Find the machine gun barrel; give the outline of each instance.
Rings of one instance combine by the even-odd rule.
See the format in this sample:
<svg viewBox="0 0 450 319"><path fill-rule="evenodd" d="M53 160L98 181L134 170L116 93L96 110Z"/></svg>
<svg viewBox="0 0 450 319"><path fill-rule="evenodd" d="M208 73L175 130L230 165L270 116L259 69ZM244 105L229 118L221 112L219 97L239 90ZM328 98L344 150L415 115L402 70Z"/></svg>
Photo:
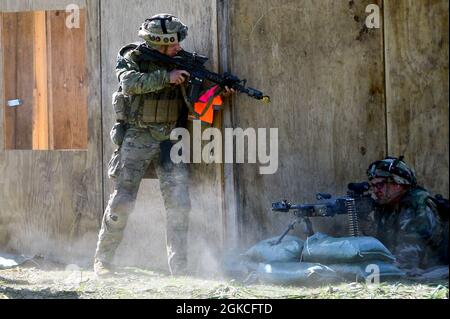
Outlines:
<svg viewBox="0 0 450 319"><path fill-rule="evenodd" d="M286 213L294 210L294 214L298 217L320 217L333 216L334 212L330 208L332 207L328 204L292 204L285 200L281 201L272 203L272 211L278 212L282 212Z"/></svg>
<svg viewBox="0 0 450 319"><path fill-rule="evenodd" d="M277 242L281 242L282 239L293 227L297 222L305 222L308 235L313 234L312 225L309 219L311 217L331 217L342 214L347 214L349 225L349 232L351 236L358 236L359 232L358 219L360 215L368 214L374 210L375 206L375 202L367 192L369 189L368 183L349 183L347 195L338 197L334 197L328 194L324 194L320 193L316 195L319 202L314 204L293 204L285 200L272 203L272 211L288 213L292 211L297 218L295 222L290 224L288 229L280 238Z"/></svg>

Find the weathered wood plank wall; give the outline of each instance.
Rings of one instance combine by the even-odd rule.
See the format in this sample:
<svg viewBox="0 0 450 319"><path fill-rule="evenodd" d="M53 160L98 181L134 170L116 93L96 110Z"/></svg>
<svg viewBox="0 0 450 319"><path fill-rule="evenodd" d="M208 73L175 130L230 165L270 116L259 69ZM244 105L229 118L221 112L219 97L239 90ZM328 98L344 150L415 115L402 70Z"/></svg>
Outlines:
<svg viewBox="0 0 450 319"><path fill-rule="evenodd" d="M405 155L405 160L415 168L419 183L426 187L433 193L440 193L449 197L449 83L449 41L448 25L449 19L449 2L445 0L422 0L418 1L396 0L386 0L385 5L386 63L386 88L388 147L389 153L395 155Z"/></svg>
<svg viewBox="0 0 450 319"><path fill-rule="evenodd" d="M368 31L364 26L366 6L375 1L292 1L255 0L230 2L230 15L232 68L250 80L250 84L263 90L272 97L272 102L268 107L245 97L237 97L232 106L235 113L235 126L244 127L279 128L279 170L274 175L260 175L256 164L241 164L238 168L238 204L240 233L245 245L267 236L279 234L290 219L285 216L278 216L270 212L270 203L276 200L313 201L315 193L321 191L343 194L349 181L359 181L365 179L365 170L370 162L385 155L385 141L383 51L383 36L380 30ZM344 233L340 219L316 220L316 230Z"/></svg>
<svg viewBox="0 0 450 319"><path fill-rule="evenodd" d="M94 0L40 1L7 1L0 2L0 12L43 10L65 10L68 4L77 4L82 8L86 8L86 61L89 72L86 79L89 84L88 93L88 148L83 151L58 151L4 150L4 139L3 124L0 135L0 247L26 254L39 254L52 257L58 260L70 262L84 262L91 261L94 252L97 233L102 212L102 157L100 87L100 63L99 2ZM7 79L3 78L3 59L6 57L0 56L0 93L1 103L0 122L3 123L3 112L5 105L4 86ZM0 46L0 52L4 51Z"/></svg>
<svg viewBox="0 0 450 319"><path fill-rule="evenodd" d="M106 165L113 151L113 145L110 141L109 132L114 122L114 114L111 104L111 97L118 85L114 70L118 51L123 46L132 42L143 41L137 37L138 29L145 19L162 12L171 13L178 16L189 28L188 38L182 43L187 50L200 52L210 58L209 67L217 70L218 66L216 8L216 0L202 0L187 2L179 0L167 1L162 0L154 1L134 0L125 2L121 0L103 0L101 4L102 56L102 95L104 154L104 165ZM189 265L200 273L216 259L211 257L217 252L222 240L222 226L220 172L220 166L192 164L192 181L190 190L192 205L192 210L189 235ZM134 213L130 216L123 241L116 256L116 263L123 264L151 265L155 267L167 268L165 245L165 212L157 179L144 179L141 185ZM105 201L112 189L112 184L105 174Z"/></svg>
<svg viewBox="0 0 450 319"><path fill-rule="evenodd" d="M287 198L295 200L312 200L315 191L344 193L346 182L365 178L365 169L370 162L385 155L406 155L406 160L416 169L420 182L434 193L442 193L448 196L448 125L448 1L393 1L377 2L385 16L383 29L367 30L363 25L366 17L365 8L374 1L286 1L278 2L267 0L254 2L232 2L230 13L232 67L245 73L251 79L256 79L255 85L273 92L273 102L269 109L255 111L256 103L238 97L233 105L235 125L243 127L279 127L280 151L279 171L272 176L259 176L255 165L240 165L237 169L238 223L244 244L280 231L280 218L285 223L287 219L270 216L269 205L272 200ZM343 233L344 217L340 222L316 220L317 229Z"/></svg>
<svg viewBox="0 0 450 319"><path fill-rule="evenodd" d="M248 79L250 85L261 89L272 97L272 104L266 106L243 96L236 96L223 115L224 127L279 127L279 169L274 175L259 175L258 164L223 165L194 165L191 192L193 207L190 236L190 265L200 272L214 265L216 253L224 242L239 242L244 246L281 231L290 219L270 213L270 201L287 198L297 201L312 201L316 191L344 193L347 182L365 179L365 171L369 163L387 154L403 154L416 169L421 181L434 192L448 193L448 2L444 0L397 1L271 0L240 1L210 0L183 1L57 0L5 0L0 3L0 12L43 10L62 10L71 2L87 9L88 121L88 151L5 151L4 128L0 132L0 246L16 249L22 253L39 253L65 260L78 257L85 260L92 258L103 209L112 187L104 171L113 149L109 139L109 131L114 120L110 97L117 86L114 69L117 52L122 45L138 40L137 29L144 19L158 12L170 12L181 17L190 26L190 34L184 45L188 50L195 50L209 56L211 69L230 70ZM131 215L123 244L119 248L117 261L122 264L149 265L165 268L164 226L165 214L157 180L146 180L142 182L135 213ZM369 30L364 26L366 5L374 3L380 5L385 19L381 29ZM344 233L344 219L313 221L318 230ZM0 59L0 95L1 101L0 123L4 123L5 80L3 76L3 63ZM228 211L225 219L222 210L222 185L225 189L224 207Z"/></svg>

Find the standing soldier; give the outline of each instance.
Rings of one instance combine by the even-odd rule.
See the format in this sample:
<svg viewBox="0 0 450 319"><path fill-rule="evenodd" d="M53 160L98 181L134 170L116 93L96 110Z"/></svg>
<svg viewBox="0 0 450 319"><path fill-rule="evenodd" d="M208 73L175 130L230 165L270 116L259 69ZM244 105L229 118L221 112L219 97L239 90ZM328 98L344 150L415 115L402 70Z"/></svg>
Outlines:
<svg viewBox="0 0 450 319"><path fill-rule="evenodd" d="M170 133L176 126L183 126L188 115L180 88L189 76L188 72L157 62L140 61L140 52L137 48L139 44L130 44L120 50L116 67L116 74L121 86L113 97L113 104L116 110L117 122L111 132L112 141L119 146L110 161L108 174L114 181L115 186L104 214L98 240L94 263L94 271L99 276L109 274L113 256L122 239L127 220L134 207L140 183L151 161L153 162L160 181L160 186L167 214L166 242L169 268L172 274L184 273L187 265L187 236L189 216L191 208L188 187L188 171L185 163L174 164L170 159ZM145 21L140 28L139 36L145 40L145 45L173 58L181 49L180 43L187 35L188 27L175 16L167 14L159 14Z"/></svg>

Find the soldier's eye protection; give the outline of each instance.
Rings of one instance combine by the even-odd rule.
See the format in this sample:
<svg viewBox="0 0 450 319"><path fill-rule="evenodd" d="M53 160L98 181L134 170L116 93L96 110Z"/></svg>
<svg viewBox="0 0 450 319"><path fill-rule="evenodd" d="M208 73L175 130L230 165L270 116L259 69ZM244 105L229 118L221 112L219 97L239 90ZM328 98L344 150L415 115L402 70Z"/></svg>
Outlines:
<svg viewBox="0 0 450 319"><path fill-rule="evenodd" d="M392 183L387 181L381 181L383 182L374 183L370 183L371 188L376 189L382 189L387 185Z"/></svg>

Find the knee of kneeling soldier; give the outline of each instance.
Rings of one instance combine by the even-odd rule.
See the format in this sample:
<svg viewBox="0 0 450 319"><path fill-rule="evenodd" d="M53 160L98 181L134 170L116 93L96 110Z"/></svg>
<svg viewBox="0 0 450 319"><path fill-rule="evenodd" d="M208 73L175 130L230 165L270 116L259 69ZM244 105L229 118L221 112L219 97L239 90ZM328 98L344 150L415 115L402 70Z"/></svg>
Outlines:
<svg viewBox="0 0 450 319"><path fill-rule="evenodd" d="M126 225L128 217L128 215L122 214L124 215L120 215L112 212L108 212L106 216L105 221L109 229L115 231L119 231L124 229Z"/></svg>

